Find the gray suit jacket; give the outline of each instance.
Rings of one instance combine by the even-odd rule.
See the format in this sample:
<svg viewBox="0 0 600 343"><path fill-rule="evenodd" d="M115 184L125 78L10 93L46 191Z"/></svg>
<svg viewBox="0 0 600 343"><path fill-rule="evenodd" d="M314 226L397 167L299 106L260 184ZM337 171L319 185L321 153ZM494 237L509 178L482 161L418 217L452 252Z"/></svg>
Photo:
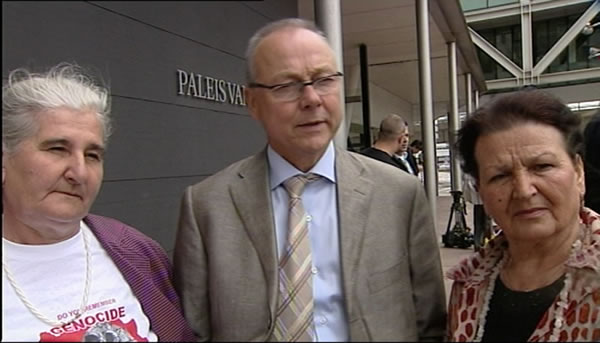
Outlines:
<svg viewBox="0 0 600 343"><path fill-rule="evenodd" d="M432 215L422 187L418 180L396 168L361 155L337 149L335 163L337 182L339 228L343 285L350 337L352 341L398 341L441 340L444 334L446 317L445 294L439 251ZM265 151L233 164L199 183L186 189L182 203L174 256L174 283L182 299L185 315L200 340L225 341L261 341L272 340L278 297L278 266L274 222L270 195L267 156Z"/></svg>

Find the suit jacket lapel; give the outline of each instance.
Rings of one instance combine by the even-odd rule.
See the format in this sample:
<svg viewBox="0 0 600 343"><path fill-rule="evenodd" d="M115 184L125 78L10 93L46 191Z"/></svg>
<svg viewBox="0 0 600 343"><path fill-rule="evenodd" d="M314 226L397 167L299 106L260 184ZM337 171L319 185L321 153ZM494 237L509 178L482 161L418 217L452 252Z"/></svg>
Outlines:
<svg viewBox="0 0 600 343"><path fill-rule="evenodd" d="M338 215L341 252L341 265L347 309L349 316L353 313L352 297L356 274L366 227L368 211L373 183L363 175L364 171L362 164L349 153L343 150L336 149L336 167L338 207Z"/></svg>
<svg viewBox="0 0 600 343"><path fill-rule="evenodd" d="M230 193L234 204L248 234L259 256L265 276L271 312L272 321L276 311L278 291L278 267L272 205L269 184L268 167L266 150L250 158L238 173L239 178L230 185Z"/></svg>

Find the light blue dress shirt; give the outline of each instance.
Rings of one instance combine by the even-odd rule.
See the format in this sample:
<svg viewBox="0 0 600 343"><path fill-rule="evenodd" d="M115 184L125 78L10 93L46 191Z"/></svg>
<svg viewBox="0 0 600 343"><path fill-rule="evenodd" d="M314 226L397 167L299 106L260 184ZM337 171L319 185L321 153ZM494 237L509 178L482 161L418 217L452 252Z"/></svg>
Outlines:
<svg viewBox="0 0 600 343"><path fill-rule="evenodd" d="M307 218L312 254L313 289L315 341L349 341L348 328L342 287L337 208L335 165L335 149L331 142L325 153L317 163L309 172L317 174L323 177L306 185L302 198L304 208L307 213ZM303 173L284 159L269 146L267 150L270 172L270 186L274 212L278 255L280 259L286 243L288 227L288 204L289 196L282 183L290 177Z"/></svg>

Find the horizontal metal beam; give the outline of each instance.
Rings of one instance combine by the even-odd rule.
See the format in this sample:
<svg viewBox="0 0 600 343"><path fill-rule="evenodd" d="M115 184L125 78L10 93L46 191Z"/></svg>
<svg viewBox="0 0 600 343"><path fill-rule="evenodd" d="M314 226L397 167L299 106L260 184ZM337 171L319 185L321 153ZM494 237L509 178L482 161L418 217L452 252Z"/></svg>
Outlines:
<svg viewBox="0 0 600 343"><path fill-rule="evenodd" d="M503 17L516 16L520 16L520 3L506 5L493 7L464 12L467 23L472 23L484 21L492 19L497 19ZM592 0L555 0L539 1L531 2L532 12L542 11L550 9L559 8L567 6L571 6L582 3L590 3Z"/></svg>
<svg viewBox="0 0 600 343"><path fill-rule="evenodd" d="M535 77L541 75L543 72L559 55L581 32L585 25L595 17L600 11L600 0L596 0L565 33L549 50L533 69L532 74Z"/></svg>
<svg viewBox="0 0 600 343"><path fill-rule="evenodd" d="M498 63L517 78L521 78L523 74L522 69L518 66L511 60L507 57L489 42L478 34L478 33L469 27L469 31L470 31L473 42L487 54Z"/></svg>
<svg viewBox="0 0 600 343"><path fill-rule="evenodd" d="M564 82L575 81L590 79L600 79L600 67L598 68L593 68L562 72L541 75L535 78L535 84L540 85L552 84ZM523 85L515 78L505 78L507 79L502 79L486 81L488 90L495 90L509 88L515 88Z"/></svg>

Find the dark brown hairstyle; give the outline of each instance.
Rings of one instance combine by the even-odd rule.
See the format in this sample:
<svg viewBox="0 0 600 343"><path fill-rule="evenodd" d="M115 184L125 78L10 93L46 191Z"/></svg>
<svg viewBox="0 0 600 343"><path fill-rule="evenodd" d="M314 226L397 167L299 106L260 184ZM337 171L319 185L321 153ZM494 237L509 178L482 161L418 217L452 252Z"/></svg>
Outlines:
<svg viewBox="0 0 600 343"><path fill-rule="evenodd" d="M583 137L580 127L580 117L576 115L561 101L557 98L544 91L535 89L526 89L501 96L489 103L479 108L468 118L463 126L459 131L456 145L462 160L461 166L464 172L478 179L478 166L475 156L475 147L478 140L481 136L508 129L526 123L535 123L544 124L555 128L561 133L565 143L565 149L573 161L578 153L583 158Z"/></svg>

